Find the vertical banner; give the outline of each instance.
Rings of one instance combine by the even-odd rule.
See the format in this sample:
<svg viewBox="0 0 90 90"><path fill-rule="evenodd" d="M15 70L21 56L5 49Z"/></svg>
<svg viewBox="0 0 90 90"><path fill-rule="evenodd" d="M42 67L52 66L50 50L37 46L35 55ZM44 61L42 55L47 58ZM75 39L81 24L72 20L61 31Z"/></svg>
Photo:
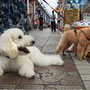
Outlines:
<svg viewBox="0 0 90 90"><path fill-rule="evenodd" d="M34 2L34 26L35 24L35 9L36 11L35 0Z"/></svg>
<svg viewBox="0 0 90 90"><path fill-rule="evenodd" d="M65 1L64 0L60 0L60 4L59 5L60 9L61 9L60 13L64 18L64 5ZM60 18L60 26L59 30L62 31L63 31L64 25L64 20L61 16Z"/></svg>

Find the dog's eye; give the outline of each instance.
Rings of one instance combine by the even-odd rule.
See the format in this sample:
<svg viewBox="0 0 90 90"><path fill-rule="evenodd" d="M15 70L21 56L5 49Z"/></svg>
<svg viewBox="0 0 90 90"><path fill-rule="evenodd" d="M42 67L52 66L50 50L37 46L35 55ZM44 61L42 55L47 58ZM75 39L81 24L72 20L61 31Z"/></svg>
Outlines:
<svg viewBox="0 0 90 90"><path fill-rule="evenodd" d="M18 39L22 39L22 35L21 37L19 34Z"/></svg>

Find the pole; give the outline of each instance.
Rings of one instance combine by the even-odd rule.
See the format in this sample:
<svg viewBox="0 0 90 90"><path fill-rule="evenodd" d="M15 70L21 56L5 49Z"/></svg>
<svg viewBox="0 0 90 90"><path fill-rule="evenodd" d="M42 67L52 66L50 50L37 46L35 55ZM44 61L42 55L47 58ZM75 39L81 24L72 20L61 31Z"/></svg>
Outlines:
<svg viewBox="0 0 90 90"><path fill-rule="evenodd" d="M29 0L27 0L27 13L29 16Z"/></svg>
<svg viewBox="0 0 90 90"><path fill-rule="evenodd" d="M8 0L8 4L7 15L7 24L6 29L8 29L9 25L9 0Z"/></svg>

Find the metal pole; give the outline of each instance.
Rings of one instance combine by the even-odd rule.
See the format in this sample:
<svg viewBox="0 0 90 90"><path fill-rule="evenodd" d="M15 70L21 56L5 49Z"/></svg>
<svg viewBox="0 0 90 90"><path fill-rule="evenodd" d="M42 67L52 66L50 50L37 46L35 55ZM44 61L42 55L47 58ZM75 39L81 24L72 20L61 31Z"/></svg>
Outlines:
<svg viewBox="0 0 90 90"><path fill-rule="evenodd" d="M29 16L29 0L27 0L27 13Z"/></svg>
<svg viewBox="0 0 90 90"><path fill-rule="evenodd" d="M9 25L9 0L8 0L8 4L7 15L7 24L6 29L8 29Z"/></svg>

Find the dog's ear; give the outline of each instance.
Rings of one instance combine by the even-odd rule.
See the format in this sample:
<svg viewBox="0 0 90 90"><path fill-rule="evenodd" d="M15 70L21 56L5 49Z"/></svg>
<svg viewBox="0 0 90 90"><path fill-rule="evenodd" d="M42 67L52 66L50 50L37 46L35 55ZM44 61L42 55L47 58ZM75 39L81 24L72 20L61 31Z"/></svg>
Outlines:
<svg viewBox="0 0 90 90"><path fill-rule="evenodd" d="M2 34L0 40L0 53L6 56L9 56L11 58L15 58L18 54L18 49L16 45L13 41L11 37L5 34Z"/></svg>

